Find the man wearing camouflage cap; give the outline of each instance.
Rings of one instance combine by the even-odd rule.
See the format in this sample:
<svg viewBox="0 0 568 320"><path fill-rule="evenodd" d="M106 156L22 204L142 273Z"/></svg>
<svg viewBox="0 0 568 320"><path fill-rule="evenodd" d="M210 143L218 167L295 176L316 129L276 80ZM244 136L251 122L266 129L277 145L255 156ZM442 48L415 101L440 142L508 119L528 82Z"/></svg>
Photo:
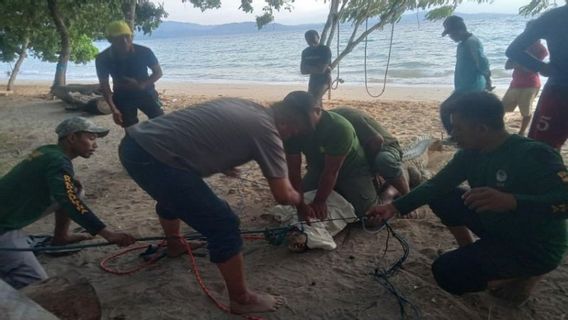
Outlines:
<svg viewBox="0 0 568 320"><path fill-rule="evenodd" d="M75 178L71 160L78 157L89 158L97 148L96 139L107 135L109 130L98 126L86 118L74 117L63 121L56 128L59 143L52 145L45 145L38 148L0 179L0 248L29 248L26 236L21 229L26 226L53 212L56 212L54 235L52 245L63 245L92 238L85 234L68 234L70 219L83 227L92 235L98 235L120 246L128 246L136 240L126 233L110 231L95 215L83 201L79 194L81 186ZM31 251L6 251L0 250L0 278L17 289L24 287L34 282L47 278L47 274L37 260Z"/></svg>
<svg viewBox="0 0 568 320"><path fill-rule="evenodd" d="M154 118L163 114L162 107L154 86L155 82L162 77L162 71L156 56L149 48L132 43L132 31L125 21L114 21L107 26L106 35L111 46L100 53L96 58L96 71L104 98L111 108L115 123L126 128L138 122L137 110L139 109L150 118ZM113 80L113 90L111 90L109 82L109 74ZM152 72L149 76L148 67Z"/></svg>

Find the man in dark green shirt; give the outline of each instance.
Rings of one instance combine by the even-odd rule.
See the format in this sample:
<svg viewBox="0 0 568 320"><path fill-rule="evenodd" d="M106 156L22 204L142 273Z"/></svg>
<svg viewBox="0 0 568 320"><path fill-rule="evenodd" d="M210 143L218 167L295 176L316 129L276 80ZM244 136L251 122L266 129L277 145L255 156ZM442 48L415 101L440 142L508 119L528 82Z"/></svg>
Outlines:
<svg viewBox="0 0 568 320"><path fill-rule="evenodd" d="M442 288L451 293L458 294L485 290L491 284L504 279L527 279L550 272L561 263L568 247L568 239L565 219L568 211L568 173L559 154L547 145L516 135L506 133L503 120L503 106L497 97L489 93L480 92L467 94L455 100L450 107L453 128L452 137L461 148L454 157L437 175L408 194L390 204L373 208L369 213L369 219L383 221L399 213L403 215L424 204L428 204L456 238L459 248L442 255L434 262L432 269L435 279ZM528 298L528 291L516 292L522 301ZM457 187L465 180L470 188L466 190ZM478 236L480 240L474 241L470 231Z"/></svg>
<svg viewBox="0 0 568 320"><path fill-rule="evenodd" d="M327 208L325 203L331 192L335 190L343 196L348 202L352 204L358 217L364 215L369 208L378 202L377 192L373 184L373 178L363 151L353 127L346 119L335 113L322 110L318 101L311 94L301 91L296 91L289 94L284 100L289 105L297 104L302 105L309 117L314 130L311 134L293 137L284 141L284 146L287 158L290 179L295 189L300 193L318 189L314 201L307 205L302 201L298 208L299 215L304 218L312 217L323 219L327 217ZM305 156L307 164L307 172L302 179L301 174L302 152Z"/></svg>
<svg viewBox="0 0 568 320"><path fill-rule="evenodd" d="M388 185L392 185L400 195L404 195L408 193L410 188L407 179L404 177L402 169L402 151L397 139L393 136L375 120L363 112L356 109L345 107L336 108L331 111L342 116L350 122L354 128L360 143L364 150L370 164L372 173L383 178Z"/></svg>
<svg viewBox="0 0 568 320"><path fill-rule="evenodd" d="M28 157L13 168L0 179L0 247L21 248L29 247L25 235L20 229L55 211L56 219L53 244L60 245L76 242L90 238L88 235L68 234L70 219L82 226L92 235L98 234L107 240L121 246L131 245L135 239L128 234L109 231L82 200L79 194L80 185L75 178L71 160L79 156L89 158L97 148L96 139L105 136L109 130L99 127L84 117L73 117L63 121L56 129L59 141L57 145L45 145L34 150ZM15 288L21 288L35 281L44 279L48 276L31 252L0 251L0 277Z"/></svg>

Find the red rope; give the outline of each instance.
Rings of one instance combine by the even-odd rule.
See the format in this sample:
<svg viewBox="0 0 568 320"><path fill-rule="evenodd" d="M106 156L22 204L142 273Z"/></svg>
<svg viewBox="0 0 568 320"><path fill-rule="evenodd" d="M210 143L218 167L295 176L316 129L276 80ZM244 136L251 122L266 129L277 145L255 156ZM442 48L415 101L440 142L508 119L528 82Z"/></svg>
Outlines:
<svg viewBox="0 0 568 320"><path fill-rule="evenodd" d="M264 318L253 316L236 314L231 311L229 307L218 301L210 292L203 280L198 269L197 264L190 245L183 239L181 239L186 247L189 261L197 282L205 294L218 308L226 313L231 314L238 315L248 320L264 320ZM148 247L145 245L140 245L120 251L105 258L99 264L103 270L109 273L117 275L127 275L132 274L141 270L156 262L159 259L155 259L148 261L133 268L125 270L114 270L107 266L107 263L129 252L142 249ZM244 240L260 240L264 239L264 236L244 236ZM165 247L167 242L163 241L158 245L161 247Z"/></svg>
<svg viewBox="0 0 568 320"><path fill-rule="evenodd" d="M160 259L155 259L149 260L130 269L124 270L116 270L111 268L107 266L107 263L129 252L138 250L143 249L149 247L146 245L138 245L118 252L107 257L102 260L99 265L103 270L109 273L117 275L127 275L135 273L153 264ZM162 241L159 245L159 247L165 247L165 241Z"/></svg>

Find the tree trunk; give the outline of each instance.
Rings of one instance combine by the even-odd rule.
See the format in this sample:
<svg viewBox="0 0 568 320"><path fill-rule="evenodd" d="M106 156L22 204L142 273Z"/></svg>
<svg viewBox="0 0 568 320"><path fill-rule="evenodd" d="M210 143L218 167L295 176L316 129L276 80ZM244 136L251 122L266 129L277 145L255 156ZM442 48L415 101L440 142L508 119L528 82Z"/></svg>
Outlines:
<svg viewBox="0 0 568 320"><path fill-rule="evenodd" d="M125 21L127 22L130 27L132 31L134 31L135 19L135 14L136 10L137 0L123 0L122 5L122 9Z"/></svg>
<svg viewBox="0 0 568 320"><path fill-rule="evenodd" d="M56 68L56 71L52 88L56 86L66 85L66 75L67 65L71 55L70 36L67 28L59 11L58 4L57 0L47 0L48 8L51 16L55 24L58 33L60 37L60 51L58 60Z"/></svg>
<svg viewBox="0 0 568 320"><path fill-rule="evenodd" d="M26 38L23 44L22 43L21 51L14 67L10 75L7 86L7 91L12 91L15 80L22 64L24 60L27 56L27 49L29 45L29 38Z"/></svg>

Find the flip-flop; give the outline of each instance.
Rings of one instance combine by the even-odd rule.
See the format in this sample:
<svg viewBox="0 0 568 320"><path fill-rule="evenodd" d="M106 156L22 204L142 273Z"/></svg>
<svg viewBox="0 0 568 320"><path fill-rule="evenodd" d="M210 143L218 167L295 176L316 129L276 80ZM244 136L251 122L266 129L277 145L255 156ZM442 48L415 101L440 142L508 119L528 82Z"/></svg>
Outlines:
<svg viewBox="0 0 568 320"><path fill-rule="evenodd" d="M72 254L78 252L82 250L81 248L73 248L69 249L59 248L55 248L58 246L51 243L53 238L51 235L29 235L28 238L28 242L31 248L37 249L48 247L53 247L53 250L43 250L34 252L35 256L36 255L44 253L48 255L57 257L60 256L64 256Z"/></svg>
<svg viewBox="0 0 568 320"><path fill-rule="evenodd" d="M155 262L167 256L167 248L165 247L160 244L156 245L148 245L147 249L143 252L138 255L145 261L148 262Z"/></svg>

